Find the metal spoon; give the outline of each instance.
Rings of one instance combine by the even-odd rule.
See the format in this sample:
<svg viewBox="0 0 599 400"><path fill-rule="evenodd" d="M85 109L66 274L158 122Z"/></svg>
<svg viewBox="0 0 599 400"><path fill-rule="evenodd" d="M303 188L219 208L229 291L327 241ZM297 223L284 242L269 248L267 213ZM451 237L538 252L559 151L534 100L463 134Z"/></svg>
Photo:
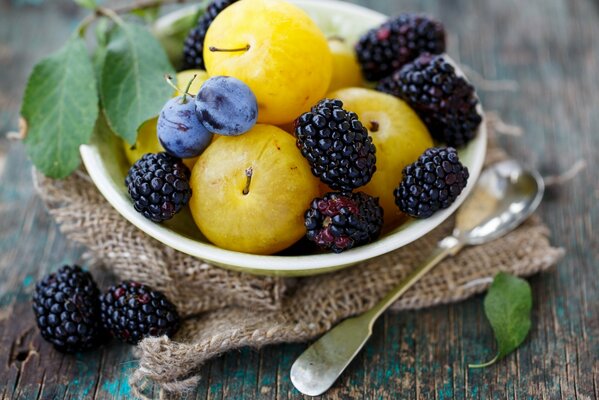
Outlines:
<svg viewBox="0 0 599 400"><path fill-rule="evenodd" d="M455 228L452 235L439 242L438 246L423 263L411 272L409 276L370 310L361 315L347 319L325 334L308 348L292 365L290 375L292 383L301 393L311 396L317 396L328 390L364 345L372 333L373 324L380 315L415 283L446 257L455 255L465 246L482 244L500 237L511 231L531 215L540 203L544 192L544 183L538 172L524 168L515 160L508 160L493 165L482 173L472 193L457 212Z"/></svg>

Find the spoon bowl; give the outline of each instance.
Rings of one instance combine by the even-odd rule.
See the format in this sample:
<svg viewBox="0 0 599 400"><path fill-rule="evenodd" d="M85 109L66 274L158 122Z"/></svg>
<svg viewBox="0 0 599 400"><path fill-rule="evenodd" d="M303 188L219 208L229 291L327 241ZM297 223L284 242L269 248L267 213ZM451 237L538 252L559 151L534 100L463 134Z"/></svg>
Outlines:
<svg viewBox="0 0 599 400"><path fill-rule="evenodd" d="M531 215L541 202L544 191L544 182L538 171L527 169L514 160L506 160L493 165L482 173L473 191L460 208L456 215L456 223L453 235L465 245L478 245L499 238L517 227L520 223Z"/></svg>

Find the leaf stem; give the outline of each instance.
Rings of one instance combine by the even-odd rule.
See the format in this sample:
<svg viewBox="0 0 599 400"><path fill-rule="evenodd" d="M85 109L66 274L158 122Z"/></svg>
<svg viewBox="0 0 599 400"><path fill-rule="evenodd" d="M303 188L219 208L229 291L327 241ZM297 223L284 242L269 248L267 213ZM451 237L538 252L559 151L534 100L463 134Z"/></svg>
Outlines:
<svg viewBox="0 0 599 400"><path fill-rule="evenodd" d="M488 366L492 365L497 362L499 358L499 354L497 354L494 358L487 362L479 364L469 364L468 367L472 369L476 369L488 367Z"/></svg>

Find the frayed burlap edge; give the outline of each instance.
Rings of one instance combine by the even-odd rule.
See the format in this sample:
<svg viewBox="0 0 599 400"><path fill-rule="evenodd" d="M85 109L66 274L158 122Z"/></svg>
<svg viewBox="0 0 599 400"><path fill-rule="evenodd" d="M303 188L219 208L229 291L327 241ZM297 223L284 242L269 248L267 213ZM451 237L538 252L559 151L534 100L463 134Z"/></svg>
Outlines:
<svg viewBox="0 0 599 400"><path fill-rule="evenodd" d="M285 297L280 311L262 311L233 307L211 312L187 320L178 335L172 340L166 337L145 339L139 346L140 364L130 381L139 396L143 396L143 387L148 380L154 382L167 392L180 393L194 388L200 379L196 371L205 361L227 351L246 346L257 348L269 344L306 341L321 335L341 320L369 309L409 273L410 269L420 261L423 255L432 249L439 239L450 233L452 222L450 221L428 236L384 257L338 272L324 276L299 279L293 293ZM551 247L548 240L549 230L534 216L509 236L483 246L466 248L458 255L442 263L413 287L392 308L396 310L414 309L459 301L486 290L495 274L502 271L521 276L528 276L548 268L556 263L564 254L562 249Z"/></svg>

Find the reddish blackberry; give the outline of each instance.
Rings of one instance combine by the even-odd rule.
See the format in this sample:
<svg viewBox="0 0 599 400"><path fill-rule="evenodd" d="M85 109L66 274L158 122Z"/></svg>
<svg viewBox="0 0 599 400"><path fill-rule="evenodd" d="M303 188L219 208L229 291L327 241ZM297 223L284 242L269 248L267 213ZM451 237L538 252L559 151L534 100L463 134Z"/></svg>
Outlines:
<svg viewBox="0 0 599 400"><path fill-rule="evenodd" d="M190 172L180 159L172 156L164 152L155 154L147 153L131 167L125 180L130 196L134 202L135 209L147 218L155 222L161 222L171 218L187 204L191 196L191 190L189 184Z"/></svg>
<svg viewBox="0 0 599 400"><path fill-rule="evenodd" d="M439 54L445 52L446 42L446 36L444 27L440 22L423 15L405 13L394 19L389 20L377 28L372 29L362 36L355 47L358 60L361 66L364 77L370 81L377 81L390 75L395 71L425 52Z"/></svg>
<svg viewBox="0 0 599 400"><path fill-rule="evenodd" d="M183 69L205 69L203 57L204 40L209 27L212 22L220 12L230 5L236 2L238 0L213 0L207 7L204 13L199 17L197 25L190 30L187 37L184 42L183 53Z"/></svg>
<svg viewBox="0 0 599 400"><path fill-rule="evenodd" d="M471 140L475 135L482 118L477 109L478 101L474 87L463 78L457 75L453 66L441 55L424 54L389 77L381 80L377 86L377 90L391 94L404 100L417 112L429 129L434 138L454 147L461 147Z"/></svg>
<svg viewBox="0 0 599 400"><path fill-rule="evenodd" d="M371 242L379 237L383 223L383 209L379 206L378 199L361 192L351 193L345 193L329 192L322 198L317 198L312 201L311 206L305 213L305 224L307 231L307 238L323 249L329 249L337 253Z"/></svg>
<svg viewBox="0 0 599 400"><path fill-rule="evenodd" d="M100 323L99 291L91 275L77 266L64 265L58 272L45 276L42 281L38 282L33 297L33 308L39 330L43 338L50 342L60 351L70 353L91 349L97 347L103 339L103 330Z"/></svg>
<svg viewBox="0 0 599 400"><path fill-rule="evenodd" d="M439 210L449 207L456 199L465 187L469 176L468 170L459 160L457 152L454 148L430 148L423 153L416 162L405 167L403 171L403 178L398 187L394 190L395 201L401 211L415 218L428 218Z"/></svg>
<svg viewBox="0 0 599 400"><path fill-rule="evenodd" d="M295 121L295 131L297 139L297 145L303 155L308 161L314 175L335 190L350 191L366 184L370 181L376 169L375 147L366 129L358 119L357 115L342 108L344 104L339 100L323 99L309 111L303 114Z"/></svg>
<svg viewBox="0 0 599 400"><path fill-rule="evenodd" d="M104 327L120 340L132 344L136 344L144 338L150 336L159 336L166 335L170 337L178 330L180 323L179 315L174 305L160 292L140 283L129 281L125 281L118 285L110 287L107 292L100 297L101 317Z"/></svg>

